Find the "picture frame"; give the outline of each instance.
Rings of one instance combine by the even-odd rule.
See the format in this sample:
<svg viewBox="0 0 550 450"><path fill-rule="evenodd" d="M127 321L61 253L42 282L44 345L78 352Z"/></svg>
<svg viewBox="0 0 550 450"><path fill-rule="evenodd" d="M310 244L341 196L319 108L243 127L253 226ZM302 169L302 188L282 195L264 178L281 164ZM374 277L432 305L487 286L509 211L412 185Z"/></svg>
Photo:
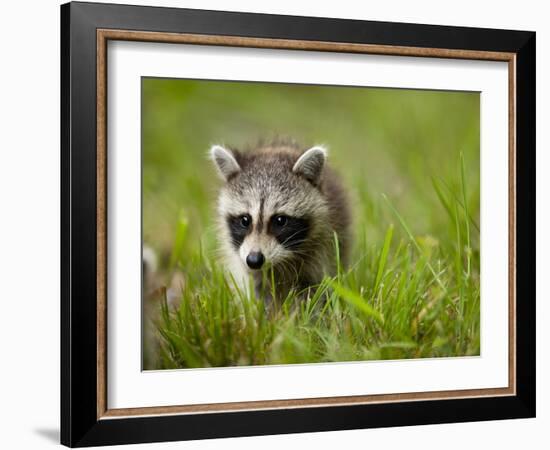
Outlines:
<svg viewBox="0 0 550 450"><path fill-rule="evenodd" d="M258 14L73 2L61 6L61 444L73 447L322 431L535 417L535 41L535 32ZM499 61L508 64L508 192L508 300L508 383L507 387L341 396L324 396L258 401L222 402L188 405L150 405L138 408L110 408L108 403L107 348L109 337L107 298L108 187L107 140L108 130L107 44L112 41L145 42L253 49L286 50L298 54L309 51L326 53L475 61Z"/></svg>

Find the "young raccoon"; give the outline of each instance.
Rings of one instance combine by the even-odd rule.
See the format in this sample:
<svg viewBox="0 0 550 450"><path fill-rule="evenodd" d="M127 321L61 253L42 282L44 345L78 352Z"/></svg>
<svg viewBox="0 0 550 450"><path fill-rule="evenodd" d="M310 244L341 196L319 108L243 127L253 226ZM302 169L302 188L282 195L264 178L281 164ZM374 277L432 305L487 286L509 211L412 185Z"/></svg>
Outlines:
<svg viewBox="0 0 550 450"><path fill-rule="evenodd" d="M245 290L249 283L249 276L253 276L256 292L269 302L274 292L276 300L283 301L291 289L299 292L319 283L325 275L335 275L337 260L334 232L337 236L340 260L344 265L347 259L350 243L350 215L346 195L338 177L326 164L327 152L323 147L317 146L304 150L293 143L271 143L243 152L214 145L210 151L212 160L225 183L219 194L218 207L221 248L232 276ZM262 268L270 269L262 277ZM275 286L270 286L273 278Z"/></svg>

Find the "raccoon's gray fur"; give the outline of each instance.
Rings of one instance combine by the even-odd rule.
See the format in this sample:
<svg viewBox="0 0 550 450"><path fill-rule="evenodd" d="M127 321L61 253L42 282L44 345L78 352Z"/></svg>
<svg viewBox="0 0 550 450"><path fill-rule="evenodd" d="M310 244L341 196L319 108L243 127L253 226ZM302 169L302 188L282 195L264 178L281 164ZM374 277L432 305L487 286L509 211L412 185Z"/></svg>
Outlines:
<svg viewBox="0 0 550 450"><path fill-rule="evenodd" d="M218 206L220 243L226 264L234 279L245 289L249 284L249 276L253 277L256 290L269 301L273 292L278 300L284 299L290 290L301 291L320 282L324 275L335 275L337 258L334 237L336 232L340 257L343 264L347 261L350 244L350 216L347 198L339 178L326 164L327 152L323 146L301 148L292 142L276 142L268 144L261 144L247 151L226 148L216 145L211 148L210 155L224 183L219 195ZM262 276L262 268L268 268L267 275ZM276 286L271 286L272 273Z"/></svg>

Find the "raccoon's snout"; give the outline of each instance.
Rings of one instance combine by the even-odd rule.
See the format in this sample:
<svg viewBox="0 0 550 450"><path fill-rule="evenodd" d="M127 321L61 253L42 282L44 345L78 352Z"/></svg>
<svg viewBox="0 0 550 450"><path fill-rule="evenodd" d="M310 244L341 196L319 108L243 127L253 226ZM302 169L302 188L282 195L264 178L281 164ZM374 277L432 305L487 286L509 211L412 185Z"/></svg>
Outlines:
<svg viewBox="0 0 550 450"><path fill-rule="evenodd" d="M264 263L265 259L264 255L260 252L250 252L246 258L246 262L250 269L260 269Z"/></svg>

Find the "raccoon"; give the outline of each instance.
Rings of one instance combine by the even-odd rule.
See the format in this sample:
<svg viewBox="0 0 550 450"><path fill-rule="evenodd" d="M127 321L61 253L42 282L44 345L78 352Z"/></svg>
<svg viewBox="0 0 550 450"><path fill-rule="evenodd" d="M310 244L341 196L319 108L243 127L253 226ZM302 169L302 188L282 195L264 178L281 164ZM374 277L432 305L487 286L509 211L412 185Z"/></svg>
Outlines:
<svg viewBox="0 0 550 450"><path fill-rule="evenodd" d="M256 146L245 152L217 145L211 146L210 155L224 184L219 193L217 211L218 209L220 245L227 267L233 278L243 289L247 289L251 276L257 293L269 303L273 300L283 301L290 291L304 293L321 281L324 275L334 275L337 269L337 247L341 263L346 264L349 255L351 218L346 193L338 176L326 165L327 149L318 145L305 149L292 142L275 142Z"/></svg>

